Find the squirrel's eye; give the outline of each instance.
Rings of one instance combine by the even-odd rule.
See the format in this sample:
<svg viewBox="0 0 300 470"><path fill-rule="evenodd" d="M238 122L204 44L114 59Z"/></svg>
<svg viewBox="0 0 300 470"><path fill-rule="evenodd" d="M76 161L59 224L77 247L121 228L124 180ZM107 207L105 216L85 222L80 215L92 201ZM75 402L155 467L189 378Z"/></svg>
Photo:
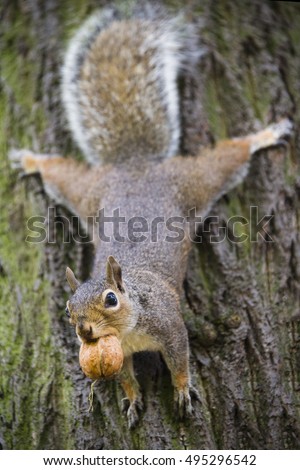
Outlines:
<svg viewBox="0 0 300 470"><path fill-rule="evenodd" d="M69 317L70 319L71 314L70 316L70 312L67 306L65 309L65 312L68 318Z"/></svg>
<svg viewBox="0 0 300 470"><path fill-rule="evenodd" d="M113 292L109 292L106 296L105 301L105 305L106 309L107 307L116 306L118 304L118 300L116 296Z"/></svg>

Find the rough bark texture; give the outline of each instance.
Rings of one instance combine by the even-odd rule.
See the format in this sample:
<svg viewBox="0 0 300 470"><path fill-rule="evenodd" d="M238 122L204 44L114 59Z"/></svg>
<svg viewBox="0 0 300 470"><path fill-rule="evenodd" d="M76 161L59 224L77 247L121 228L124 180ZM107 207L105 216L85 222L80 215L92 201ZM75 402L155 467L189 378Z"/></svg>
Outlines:
<svg viewBox="0 0 300 470"><path fill-rule="evenodd" d="M0 49L1 78L0 114L1 169L0 173L1 207L0 232L0 445L7 449L212 449L266 449L300 449L300 281L299 202L300 194L298 121L299 115L300 37L299 33L300 5L292 2L209 0L169 3L176 12L184 4L199 30L204 51L197 75L186 76L180 85L182 94L183 152L195 154L201 145L228 136L244 135L286 115L292 116L296 123L296 139L290 147L271 150L254 158L249 175L244 184L220 200L212 212L225 222L234 214L249 218L250 206L258 206L259 218L269 213L274 216L267 228L272 241L266 242L259 235L257 241L211 243L210 237L217 228L208 222L201 228L202 243L196 244L191 252L182 305L190 336L192 381L201 393L201 403L195 403L194 417L187 423L178 423L172 409L173 392L168 371L158 355L144 353L135 357L138 377L144 391L146 407L138 427L129 433L120 409L122 391L116 382L106 383L95 387L94 412L87 412L90 381L83 376L78 365L78 342L64 315L64 303L68 293L64 277L65 264L79 267L83 278L87 277L92 257L92 247L59 243L35 245L25 243L27 218L34 214L47 215L48 202L38 178L30 180L31 191L26 191L28 181L20 182L9 168L6 151L11 147L27 147L36 151L78 154L67 131L59 97L59 71L66 40L89 13L108 2L77 0L45 0L0 1L1 28ZM248 235L256 221L252 220L244 229ZM233 230L239 235L240 224Z"/></svg>

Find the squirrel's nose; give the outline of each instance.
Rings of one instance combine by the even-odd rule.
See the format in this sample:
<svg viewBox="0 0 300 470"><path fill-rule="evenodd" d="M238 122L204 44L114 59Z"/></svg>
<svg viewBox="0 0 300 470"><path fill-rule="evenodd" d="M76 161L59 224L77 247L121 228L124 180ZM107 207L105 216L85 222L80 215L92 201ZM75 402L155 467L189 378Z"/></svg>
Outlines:
<svg viewBox="0 0 300 470"><path fill-rule="evenodd" d="M93 339L93 329L92 325L88 322L83 322L85 323L79 323L77 326L77 333L78 335L86 340L90 340Z"/></svg>

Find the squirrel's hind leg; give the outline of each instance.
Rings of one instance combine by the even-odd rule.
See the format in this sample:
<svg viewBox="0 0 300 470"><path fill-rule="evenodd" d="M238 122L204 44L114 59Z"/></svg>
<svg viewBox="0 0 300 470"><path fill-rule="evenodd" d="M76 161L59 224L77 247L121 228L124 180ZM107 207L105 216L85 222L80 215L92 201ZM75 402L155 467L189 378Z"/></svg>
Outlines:
<svg viewBox="0 0 300 470"><path fill-rule="evenodd" d="M27 175L39 173L42 179L46 193L58 204L62 204L76 214L83 216L90 215L87 209L90 209L90 205L85 206L85 198L82 198L82 194L86 194L94 182L98 183L97 187L101 187L101 174L99 169L91 171L86 164L77 161L71 158L65 158L60 156L34 153L28 150L10 150L9 157L11 163L11 167L20 171ZM98 190L100 200L100 190Z"/></svg>
<svg viewBox="0 0 300 470"><path fill-rule="evenodd" d="M127 396L123 399L123 403L122 410L127 413L128 425L129 429L132 429L138 422L139 418L139 414L143 409L143 405L142 396L139 385L135 377L134 373L132 356L127 356L129 357L125 357L123 368L119 378L119 380L124 391Z"/></svg>
<svg viewBox="0 0 300 470"><path fill-rule="evenodd" d="M18 149L10 149L8 156L12 168L21 172L26 175L32 174L40 172L41 166L49 159L56 158L60 158L55 155L42 154L38 154L26 149L16 150Z"/></svg>
<svg viewBox="0 0 300 470"><path fill-rule="evenodd" d="M278 145L286 145L288 140L291 136L293 132L293 123L290 119L286 118L278 122L270 125L263 130L254 134L249 136L248 138L251 144L250 147L250 151L251 155L257 151L270 147Z"/></svg>

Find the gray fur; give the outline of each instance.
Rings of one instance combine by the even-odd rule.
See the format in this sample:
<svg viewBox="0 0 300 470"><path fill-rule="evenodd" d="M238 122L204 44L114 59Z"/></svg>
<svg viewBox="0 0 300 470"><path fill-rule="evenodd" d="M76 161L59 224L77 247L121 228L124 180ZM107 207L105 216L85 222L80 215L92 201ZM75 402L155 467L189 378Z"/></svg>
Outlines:
<svg viewBox="0 0 300 470"><path fill-rule="evenodd" d="M62 96L70 126L76 141L90 163L95 164L102 162L123 161L139 154L139 158L154 159L173 156L178 152L180 134L179 111L179 98L177 88L177 78L181 68L196 62L201 50L197 45L196 36L191 25L185 25L182 17L172 18L157 12L149 5L143 9L139 8L132 12L133 17L128 21L128 14L117 7L105 9L96 13L87 20L70 42L62 72ZM99 47L97 54L88 59L90 64L95 61L89 72L88 84L82 74L82 70L94 44L106 30L112 27L118 21L118 28L114 30L116 45L110 44L110 62L124 74L123 84L128 80L129 85L125 93L132 93L132 85L138 87L132 105L127 101L124 111L123 95L113 81L107 84L101 71L105 64L105 41L103 45L103 55ZM119 30L122 23L128 31L133 30L129 37ZM137 70L129 65L126 71L124 63L131 61L136 64ZM108 89L101 96L100 89L108 85ZM114 131L108 126L114 121ZM139 134L139 129L143 130L143 135ZM127 125L128 132L124 131Z"/></svg>

